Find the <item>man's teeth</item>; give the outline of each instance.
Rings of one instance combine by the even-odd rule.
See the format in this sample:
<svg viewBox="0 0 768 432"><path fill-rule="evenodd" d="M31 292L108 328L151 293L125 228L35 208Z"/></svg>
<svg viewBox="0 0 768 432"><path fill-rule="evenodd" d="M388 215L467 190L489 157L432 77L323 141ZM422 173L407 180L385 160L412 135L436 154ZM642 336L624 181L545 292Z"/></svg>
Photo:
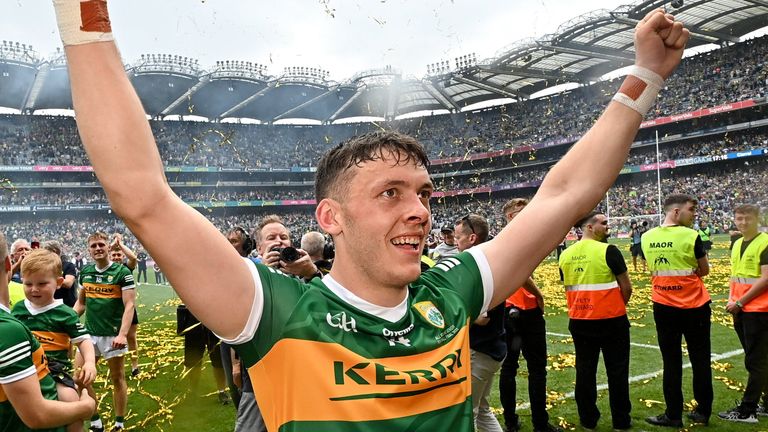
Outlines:
<svg viewBox="0 0 768 432"><path fill-rule="evenodd" d="M392 243L396 245L417 245L421 242L419 237L399 237L401 238L396 238L392 240Z"/></svg>

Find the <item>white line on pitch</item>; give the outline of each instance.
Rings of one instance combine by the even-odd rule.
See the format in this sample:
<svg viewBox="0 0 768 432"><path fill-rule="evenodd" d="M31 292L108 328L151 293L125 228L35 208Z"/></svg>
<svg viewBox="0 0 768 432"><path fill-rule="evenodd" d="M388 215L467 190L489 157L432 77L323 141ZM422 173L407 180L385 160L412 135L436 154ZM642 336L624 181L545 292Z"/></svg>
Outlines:
<svg viewBox="0 0 768 432"><path fill-rule="evenodd" d="M657 377L663 373L663 369L641 375L630 377L628 381L630 383L641 381ZM743 354L743 349L739 349L719 354L711 355L711 361L716 361L733 357ZM567 393L563 396L555 400L559 401L567 399L571 399L575 397L575 392L572 391ZM516 409L530 409L530 403L524 403L516 406ZM608 384L601 384L597 386L597 391L600 391L608 389ZM691 367L690 363L683 364L683 370Z"/></svg>
<svg viewBox="0 0 768 432"><path fill-rule="evenodd" d="M630 342L630 345L645 348L659 350L658 346L654 345L645 344ZM566 338L568 338L573 337L569 334L566 334L550 332L547 332L548 335Z"/></svg>

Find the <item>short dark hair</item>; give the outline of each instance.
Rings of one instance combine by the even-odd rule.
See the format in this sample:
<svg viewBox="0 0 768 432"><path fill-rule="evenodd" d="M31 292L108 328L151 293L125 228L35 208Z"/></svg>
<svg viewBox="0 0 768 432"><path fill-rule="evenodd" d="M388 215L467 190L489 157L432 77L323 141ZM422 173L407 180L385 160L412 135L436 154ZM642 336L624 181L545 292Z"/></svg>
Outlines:
<svg viewBox="0 0 768 432"><path fill-rule="evenodd" d="M664 210L665 212L669 211L672 207L682 205L689 203L698 204L698 200L694 196L687 194L671 194L665 198L664 205Z"/></svg>
<svg viewBox="0 0 768 432"><path fill-rule="evenodd" d="M579 228L584 226L594 221L595 217L598 215L603 214L603 212L596 211L592 211L577 221L575 225L574 226L575 228Z"/></svg>
<svg viewBox="0 0 768 432"><path fill-rule="evenodd" d="M489 233L489 225L485 217L477 214L468 214L457 221L455 225L461 225L463 229L468 229L478 237L478 244L487 241Z"/></svg>
<svg viewBox="0 0 768 432"><path fill-rule="evenodd" d="M760 214L760 209L757 205L751 204L742 204L734 208L734 214L751 214L758 218Z"/></svg>
<svg viewBox="0 0 768 432"><path fill-rule="evenodd" d="M329 197L340 199L343 195L352 177L353 173L350 169L354 166L360 167L365 162L387 159L393 159L393 166L406 164L410 162L414 163L418 166L429 167L429 159L422 145L413 137L395 131L378 131L354 137L343 142L324 154L318 164L315 180L315 193L317 202Z"/></svg>

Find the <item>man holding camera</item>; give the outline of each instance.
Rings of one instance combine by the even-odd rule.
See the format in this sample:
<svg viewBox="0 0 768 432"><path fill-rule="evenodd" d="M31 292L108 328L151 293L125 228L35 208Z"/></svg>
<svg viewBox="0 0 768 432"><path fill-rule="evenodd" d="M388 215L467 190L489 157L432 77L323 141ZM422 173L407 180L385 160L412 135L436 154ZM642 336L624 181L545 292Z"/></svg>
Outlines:
<svg viewBox="0 0 768 432"><path fill-rule="evenodd" d="M308 253L303 250L292 247L290 231L283 223L281 218L276 215L267 215L262 220L254 231L258 251L263 264L280 270L285 273L301 278L308 281L317 276L322 277L321 273Z"/></svg>

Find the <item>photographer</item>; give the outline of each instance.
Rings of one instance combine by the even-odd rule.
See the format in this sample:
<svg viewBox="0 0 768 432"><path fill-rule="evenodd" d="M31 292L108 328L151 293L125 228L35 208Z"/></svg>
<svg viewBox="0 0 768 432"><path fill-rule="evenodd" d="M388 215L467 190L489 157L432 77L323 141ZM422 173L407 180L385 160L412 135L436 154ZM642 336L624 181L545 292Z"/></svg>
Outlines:
<svg viewBox="0 0 768 432"><path fill-rule="evenodd" d="M292 247L290 232L278 215L269 215L264 217L255 230L253 236L256 240L258 251L263 263L268 266L279 269L285 273L301 278L307 281L322 275L310 256L306 251Z"/></svg>

